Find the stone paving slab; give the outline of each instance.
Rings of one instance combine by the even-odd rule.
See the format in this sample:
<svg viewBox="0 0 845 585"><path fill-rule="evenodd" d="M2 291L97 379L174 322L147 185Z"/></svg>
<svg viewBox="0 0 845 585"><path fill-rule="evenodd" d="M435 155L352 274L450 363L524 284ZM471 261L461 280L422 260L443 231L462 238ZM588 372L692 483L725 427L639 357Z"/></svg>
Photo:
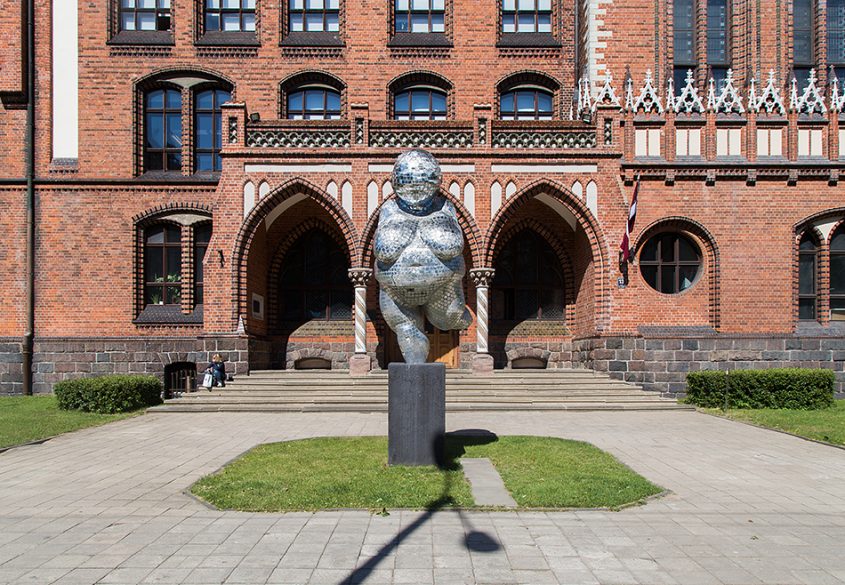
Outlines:
<svg viewBox="0 0 845 585"><path fill-rule="evenodd" d="M516 508L517 504L506 488L501 477L489 458L474 458L462 457L461 462L465 477L470 483L472 494L476 504L480 506L487 506L511 508Z"/></svg>
<svg viewBox="0 0 845 585"><path fill-rule="evenodd" d="M731 584L820 584L845 582L845 451L690 411L661 413L464 413L447 415L448 429L486 429L500 435L529 433L590 441L672 493L642 506L621 511L523 512L394 511L385 517L354 510L312 513L260 514L213 510L183 493L193 482L259 443L324 435L385 435L386 415L326 414L187 414L150 415L61 436L44 444L19 448L0 454L0 583L247 583L300 584L313 583L552 584L556 583Z"/></svg>

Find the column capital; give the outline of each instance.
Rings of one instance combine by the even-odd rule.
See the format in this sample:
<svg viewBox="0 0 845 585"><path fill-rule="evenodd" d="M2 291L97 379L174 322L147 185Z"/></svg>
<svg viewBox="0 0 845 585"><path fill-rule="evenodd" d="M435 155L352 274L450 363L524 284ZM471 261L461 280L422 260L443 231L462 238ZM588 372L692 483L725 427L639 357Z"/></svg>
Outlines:
<svg viewBox="0 0 845 585"><path fill-rule="evenodd" d="M495 269L491 268L478 268L470 270L470 276L476 287L489 287L495 274Z"/></svg>
<svg viewBox="0 0 845 585"><path fill-rule="evenodd" d="M373 270L368 268L354 268L348 270L348 276L355 287L366 287L373 273Z"/></svg>

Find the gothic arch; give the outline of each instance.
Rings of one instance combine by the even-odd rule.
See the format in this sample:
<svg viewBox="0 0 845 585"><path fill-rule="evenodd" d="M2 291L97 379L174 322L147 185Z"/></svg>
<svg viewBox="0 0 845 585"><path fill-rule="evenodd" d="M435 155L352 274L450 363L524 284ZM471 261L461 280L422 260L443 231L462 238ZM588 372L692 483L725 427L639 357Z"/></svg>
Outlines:
<svg viewBox="0 0 845 585"><path fill-rule="evenodd" d="M352 267L359 256L359 248L357 231L351 219L339 202L320 189L300 178L296 178L285 182L259 201L245 219L235 240L232 258L232 288L234 297L233 322L236 327L240 315L246 315L248 310L246 277L247 273L247 263L252 243L258 228L272 210L293 196L302 194L310 198L323 208L333 219L345 242L344 249Z"/></svg>
<svg viewBox="0 0 845 585"><path fill-rule="evenodd" d="M709 305L710 322L712 327L718 330L720 326L720 256L718 245L712 234L700 223L692 219L680 216L673 216L656 220L644 228L634 240L634 249L637 254L644 243L658 233L670 231L680 232L692 237L702 246L706 261L706 268L710 294Z"/></svg>

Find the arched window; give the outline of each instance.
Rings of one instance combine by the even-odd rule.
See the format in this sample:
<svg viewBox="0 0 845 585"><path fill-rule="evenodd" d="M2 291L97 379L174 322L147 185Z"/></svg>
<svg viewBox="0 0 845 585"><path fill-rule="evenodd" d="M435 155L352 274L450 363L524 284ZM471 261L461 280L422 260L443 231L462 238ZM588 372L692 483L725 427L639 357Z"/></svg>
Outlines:
<svg viewBox="0 0 845 585"><path fill-rule="evenodd" d="M212 234L212 225L208 223L198 225L194 229L194 299L195 304L200 305L204 303L204 268L203 264L204 260Z"/></svg>
<svg viewBox="0 0 845 585"><path fill-rule="evenodd" d="M651 287L659 292L667 294L674 294L684 291L693 285L700 271L702 258L698 246L691 240L685 236L678 233L669 232L656 235L647 241L643 247L639 260L640 270L644 279Z"/></svg>
<svg viewBox="0 0 845 585"><path fill-rule="evenodd" d="M673 0L673 65L674 87L676 92L679 96L686 84L686 78L688 70L695 70L697 66L696 51L696 0Z"/></svg>
<svg viewBox="0 0 845 585"><path fill-rule="evenodd" d="M286 113L288 119L303 119L307 120L320 119L324 120L341 118L341 93L333 89L320 86L306 86L287 94Z"/></svg>
<svg viewBox="0 0 845 585"><path fill-rule="evenodd" d="M195 100L195 171L200 172L206 171L217 172L222 170L220 152L222 145L222 112L221 105L231 100L231 92L221 89L208 89L197 93Z"/></svg>
<svg viewBox="0 0 845 585"><path fill-rule="evenodd" d="M347 273L349 266L346 256L338 244L322 231L315 229L307 232L299 238L287 253L283 263L278 284L282 303L282 321L335 320L352 319L353 289Z"/></svg>
<svg viewBox="0 0 845 585"><path fill-rule="evenodd" d="M816 68L815 49L815 0L793 0L793 74L797 80L799 92L803 90L808 83L810 70Z"/></svg>
<svg viewBox="0 0 845 585"><path fill-rule="evenodd" d="M545 240L531 230L524 230L508 241L497 257L495 268L495 276L492 284L491 315L494 320L519 321L533 319L557 320L565 318L564 280L561 265L553 250Z"/></svg>
<svg viewBox="0 0 845 585"><path fill-rule="evenodd" d="M182 262L181 229L176 225L164 224L152 226L146 229L144 235L144 257L145 303L149 305L166 305L181 304Z"/></svg>
<svg viewBox="0 0 845 585"><path fill-rule="evenodd" d="M256 30L256 7L255 0L205 0L205 32L221 31L226 32L252 32Z"/></svg>
<svg viewBox="0 0 845 585"><path fill-rule="evenodd" d="M553 116L553 93L541 88L525 87L519 87L500 95L500 117L504 120L551 120Z"/></svg>
<svg viewBox="0 0 845 585"><path fill-rule="evenodd" d="M717 90L721 91L727 76L727 70L731 67L729 30L730 10L727 0L706 0L707 21L706 32L706 60L711 76L715 81Z"/></svg>
<svg viewBox="0 0 845 585"><path fill-rule="evenodd" d="M830 241L830 300L831 320L845 320L845 225L841 225L834 233Z"/></svg>
<svg viewBox="0 0 845 585"><path fill-rule="evenodd" d="M393 107L394 111L394 119L399 120L445 120L447 116L447 94L439 89L428 87L420 86L409 88L395 94Z"/></svg>
<svg viewBox="0 0 845 585"><path fill-rule="evenodd" d="M819 247L812 233L808 231L801 239L799 246L799 319L806 320L813 320L817 318L817 296L818 252Z"/></svg>
<svg viewBox="0 0 845 585"><path fill-rule="evenodd" d="M845 0L827 0L827 47L828 65L832 65L835 69L835 73L841 81L845 76Z"/></svg>
<svg viewBox="0 0 845 585"><path fill-rule="evenodd" d="M182 95L178 89L165 88L152 90L146 93L144 101L144 168L148 171L180 171L182 167Z"/></svg>

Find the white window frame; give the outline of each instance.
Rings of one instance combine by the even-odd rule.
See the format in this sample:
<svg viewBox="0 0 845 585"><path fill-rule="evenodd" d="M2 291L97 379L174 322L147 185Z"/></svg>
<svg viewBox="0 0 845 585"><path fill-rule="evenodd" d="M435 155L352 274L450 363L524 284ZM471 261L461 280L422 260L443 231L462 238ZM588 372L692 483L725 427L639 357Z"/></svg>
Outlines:
<svg viewBox="0 0 845 585"><path fill-rule="evenodd" d="M661 140L662 128L639 128L635 130L635 156L640 157L661 157Z"/></svg>
<svg viewBox="0 0 845 585"><path fill-rule="evenodd" d="M784 128L757 128L757 157L783 157L783 144Z"/></svg>
<svg viewBox="0 0 845 585"><path fill-rule="evenodd" d="M717 128L716 134L717 152L717 157L724 157L729 156L733 157L742 155L742 128Z"/></svg>
<svg viewBox="0 0 845 585"><path fill-rule="evenodd" d="M823 156L823 130L819 128L798 128L798 158L817 158Z"/></svg>
<svg viewBox="0 0 845 585"><path fill-rule="evenodd" d="M701 142L702 128L676 128L676 156L683 157L701 157Z"/></svg>

